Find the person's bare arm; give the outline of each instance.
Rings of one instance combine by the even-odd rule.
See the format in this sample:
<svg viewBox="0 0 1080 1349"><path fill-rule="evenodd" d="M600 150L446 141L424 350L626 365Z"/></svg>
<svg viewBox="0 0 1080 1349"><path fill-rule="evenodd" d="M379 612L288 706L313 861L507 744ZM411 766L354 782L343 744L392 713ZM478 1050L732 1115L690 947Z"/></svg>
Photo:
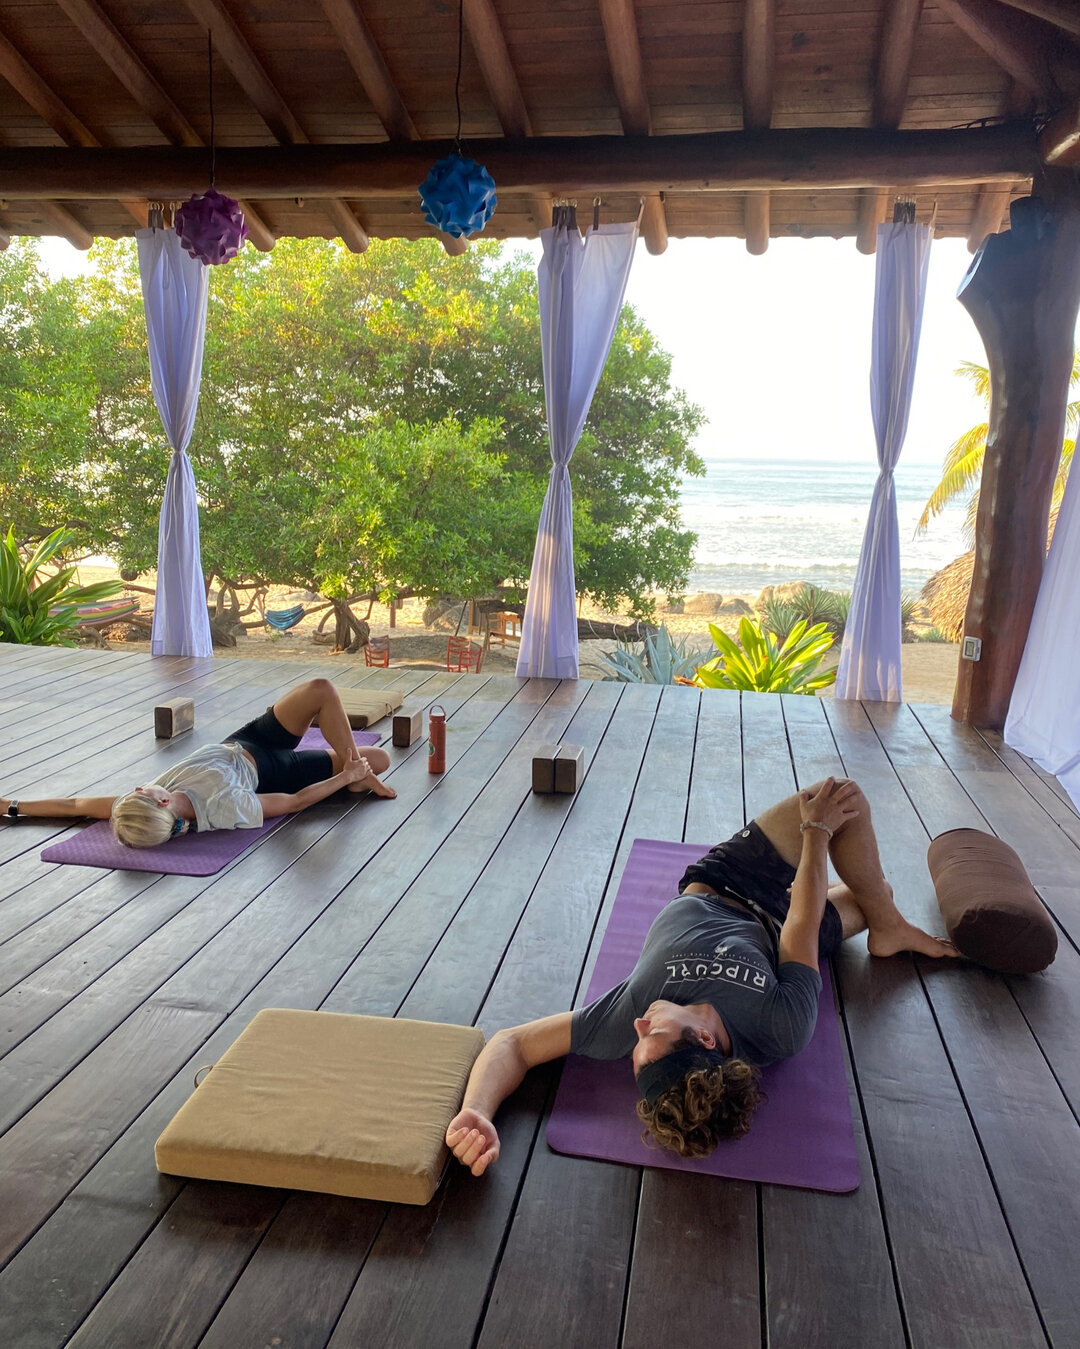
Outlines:
<svg viewBox="0 0 1080 1349"><path fill-rule="evenodd" d="M31 800L17 799L19 816L50 818L82 818L109 819L113 805L117 798L113 797L81 797ZM0 798L0 815L5 814L11 804L11 799Z"/></svg>
<svg viewBox="0 0 1080 1349"><path fill-rule="evenodd" d="M480 1176L498 1157L501 1145L492 1120L500 1105L521 1083L530 1068L570 1053L572 1012L563 1012L497 1032L485 1046L473 1065L461 1110L448 1127L446 1141L460 1163L468 1167L474 1176Z"/></svg>
<svg viewBox="0 0 1080 1349"><path fill-rule="evenodd" d="M830 777L813 797L804 790L799 797L800 811L804 825L800 860L792 886L789 910L781 929L779 945L779 961L800 963L818 969L818 938L828 893L828 845L832 834L844 821L857 815L858 811L846 802L858 792L855 784L848 782L838 786Z"/></svg>

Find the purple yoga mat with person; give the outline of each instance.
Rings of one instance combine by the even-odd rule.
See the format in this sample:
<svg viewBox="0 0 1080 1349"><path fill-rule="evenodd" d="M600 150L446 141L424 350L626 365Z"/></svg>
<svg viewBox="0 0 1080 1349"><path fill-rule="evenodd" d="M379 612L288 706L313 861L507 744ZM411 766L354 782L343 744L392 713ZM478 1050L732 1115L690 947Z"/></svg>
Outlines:
<svg viewBox="0 0 1080 1349"><path fill-rule="evenodd" d="M45 861L110 869L145 871L194 876L215 874L258 841L283 824L290 816L283 816L266 822L258 829L215 830L208 833L185 833L153 849L134 849L121 844L114 835L109 821L102 820L43 850L40 858ZM303 736L297 748L304 750L330 749L319 729L312 727ZM360 747L376 745L381 737L376 731L354 731L354 741Z"/></svg>
<svg viewBox="0 0 1080 1349"><path fill-rule="evenodd" d="M642 1142L642 1127L633 1110L639 1097L630 1058L604 1061L572 1055L567 1059L547 1129L547 1143L555 1151L589 1158L836 1192L847 1192L859 1187L859 1173L846 1070L828 963L821 966L823 984L816 1027L810 1044L799 1054L763 1070L762 1085L768 1099L758 1109L749 1133L739 1140L725 1140L706 1158L690 1159ZM706 853L709 846L639 839L634 842L613 904L585 1001L592 1002L631 973L656 913L674 896L685 868Z"/></svg>

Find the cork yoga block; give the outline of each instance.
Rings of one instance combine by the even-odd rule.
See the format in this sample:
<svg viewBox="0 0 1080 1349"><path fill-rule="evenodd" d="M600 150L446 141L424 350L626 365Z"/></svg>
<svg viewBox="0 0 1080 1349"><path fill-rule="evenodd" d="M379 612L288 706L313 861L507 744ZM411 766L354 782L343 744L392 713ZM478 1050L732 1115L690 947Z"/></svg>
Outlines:
<svg viewBox="0 0 1080 1349"><path fill-rule="evenodd" d="M423 1206L434 1196L450 1156L443 1136L460 1105L471 1067L485 1040L475 1027L286 1009L261 1010L202 1081L156 1141L157 1170L181 1176L313 1191Z"/></svg>

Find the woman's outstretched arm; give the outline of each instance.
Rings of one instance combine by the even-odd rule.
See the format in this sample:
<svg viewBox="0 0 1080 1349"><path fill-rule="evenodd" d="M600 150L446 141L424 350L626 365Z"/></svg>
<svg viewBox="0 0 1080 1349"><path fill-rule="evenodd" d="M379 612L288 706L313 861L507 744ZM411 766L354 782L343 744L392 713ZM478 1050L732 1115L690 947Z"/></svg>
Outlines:
<svg viewBox="0 0 1080 1349"><path fill-rule="evenodd" d="M17 798L19 816L51 818L83 818L106 819L110 817L113 805L117 798L111 797L82 797L28 800ZM12 803L11 799L0 798L0 815L5 815Z"/></svg>

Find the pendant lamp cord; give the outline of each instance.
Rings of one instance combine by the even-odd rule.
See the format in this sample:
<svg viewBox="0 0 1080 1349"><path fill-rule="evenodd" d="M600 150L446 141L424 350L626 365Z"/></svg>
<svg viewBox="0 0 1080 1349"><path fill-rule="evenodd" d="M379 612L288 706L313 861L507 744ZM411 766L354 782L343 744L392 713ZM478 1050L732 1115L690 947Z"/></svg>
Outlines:
<svg viewBox="0 0 1080 1349"><path fill-rule="evenodd" d="M215 190L216 156L215 124L213 73L213 57L212 32L209 28L207 32L208 50L208 81L210 132L210 189Z"/></svg>
<svg viewBox="0 0 1080 1349"><path fill-rule="evenodd" d="M463 60L463 32L464 28L463 19L464 0L459 0L457 66L455 82L455 100L457 119L457 124L455 136L455 147L459 156L461 153L461 135L462 117L460 95L460 89Z"/></svg>

